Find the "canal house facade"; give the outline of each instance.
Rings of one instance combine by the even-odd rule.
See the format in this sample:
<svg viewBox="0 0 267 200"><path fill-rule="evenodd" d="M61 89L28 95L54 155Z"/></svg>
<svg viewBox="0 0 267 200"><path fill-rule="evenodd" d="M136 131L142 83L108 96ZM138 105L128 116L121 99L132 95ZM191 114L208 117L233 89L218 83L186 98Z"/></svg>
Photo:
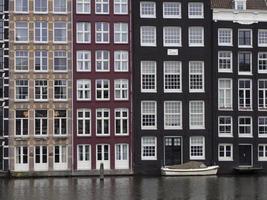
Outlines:
<svg viewBox="0 0 267 200"><path fill-rule="evenodd" d="M222 172L227 173L233 172L234 167L237 170L243 167L263 168L266 173L267 166L266 162L267 158L267 117L266 113L267 103L266 99L267 83L267 12L266 1L262 0L257 1L251 0L226 0L222 1L218 0L212 0L213 22L212 21L213 41L213 72L211 77L213 81L213 112L214 160L215 163L219 164Z"/></svg>
<svg viewBox="0 0 267 200"><path fill-rule="evenodd" d="M132 173L132 131L131 127L132 115L132 98L131 85L132 81L131 50L131 0L73 0L73 95L73 153L74 173L79 174L93 174L98 172L102 162L106 172L114 174L127 174Z"/></svg>
<svg viewBox="0 0 267 200"><path fill-rule="evenodd" d="M25 172L38 175L47 174L51 175L60 173L67 174L71 171L72 167L72 74L72 54L71 50L72 44L71 14L72 0L9 0L10 15L9 36L9 56L10 60L9 65L10 70L9 105L9 168L11 172Z"/></svg>
<svg viewBox="0 0 267 200"><path fill-rule="evenodd" d="M8 51L9 47L8 40L8 29L9 25L8 12L9 14L8 5L8 0L4 0L0 1L0 171L7 171L8 169L8 118L9 96L9 87L8 89L9 81L9 74Z"/></svg>
<svg viewBox="0 0 267 200"><path fill-rule="evenodd" d="M133 93L134 116L133 118L134 144L134 165L135 173L140 174L159 174L161 166L185 163L189 161L200 161L211 165L212 155L211 100L211 17L210 2L202 0L186 1L175 1L135 0L132 5L133 9Z"/></svg>

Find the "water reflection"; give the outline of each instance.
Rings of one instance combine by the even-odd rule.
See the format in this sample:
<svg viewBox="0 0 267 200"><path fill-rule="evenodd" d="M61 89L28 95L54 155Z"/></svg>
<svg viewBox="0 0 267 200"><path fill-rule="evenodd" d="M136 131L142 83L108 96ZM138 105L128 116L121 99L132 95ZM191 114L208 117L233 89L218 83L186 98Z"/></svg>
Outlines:
<svg viewBox="0 0 267 200"><path fill-rule="evenodd" d="M0 200L86 200L105 199L112 200L132 200L139 199L150 200L163 199L192 200L262 200L267 200L267 192L265 192L267 185L267 177L256 177L248 176L246 177L147 177L143 178L139 177L106 177L104 182L102 182L97 178L53 178L31 179L24 179L0 180Z"/></svg>

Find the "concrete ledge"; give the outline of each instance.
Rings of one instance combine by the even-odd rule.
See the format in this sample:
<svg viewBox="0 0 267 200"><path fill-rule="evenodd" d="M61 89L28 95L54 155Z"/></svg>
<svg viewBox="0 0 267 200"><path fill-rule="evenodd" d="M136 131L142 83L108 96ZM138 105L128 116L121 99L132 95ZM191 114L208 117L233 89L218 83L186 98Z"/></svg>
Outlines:
<svg viewBox="0 0 267 200"><path fill-rule="evenodd" d="M19 172L11 171L9 175L14 178L41 177L66 177L85 176L99 176L100 174L99 170L87 170L85 171L43 171L35 172L37 171L25 172ZM133 171L131 170L105 170L104 173L104 175L110 176L124 175L133 175ZM6 173L6 176L8 176L8 173Z"/></svg>

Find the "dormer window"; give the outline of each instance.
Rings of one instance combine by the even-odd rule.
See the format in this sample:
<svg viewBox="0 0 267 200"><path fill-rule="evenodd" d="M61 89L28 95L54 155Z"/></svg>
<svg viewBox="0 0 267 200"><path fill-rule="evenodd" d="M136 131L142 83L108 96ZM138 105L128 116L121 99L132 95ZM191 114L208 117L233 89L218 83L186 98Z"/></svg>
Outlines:
<svg viewBox="0 0 267 200"><path fill-rule="evenodd" d="M234 0L235 8L237 10L241 10L239 11L246 10L246 0Z"/></svg>

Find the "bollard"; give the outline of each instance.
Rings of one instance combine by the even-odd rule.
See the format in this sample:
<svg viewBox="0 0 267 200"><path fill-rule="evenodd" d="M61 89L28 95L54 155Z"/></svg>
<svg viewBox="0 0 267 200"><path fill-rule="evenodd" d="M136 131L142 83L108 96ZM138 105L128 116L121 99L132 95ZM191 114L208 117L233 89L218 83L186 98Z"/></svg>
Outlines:
<svg viewBox="0 0 267 200"><path fill-rule="evenodd" d="M100 165L100 180L103 181L104 181L104 165L102 162Z"/></svg>

